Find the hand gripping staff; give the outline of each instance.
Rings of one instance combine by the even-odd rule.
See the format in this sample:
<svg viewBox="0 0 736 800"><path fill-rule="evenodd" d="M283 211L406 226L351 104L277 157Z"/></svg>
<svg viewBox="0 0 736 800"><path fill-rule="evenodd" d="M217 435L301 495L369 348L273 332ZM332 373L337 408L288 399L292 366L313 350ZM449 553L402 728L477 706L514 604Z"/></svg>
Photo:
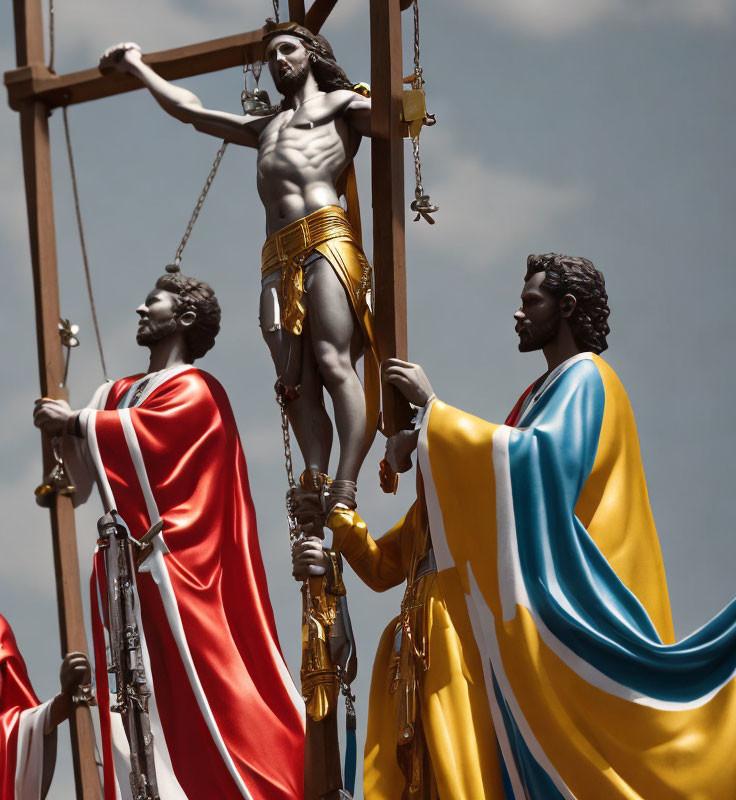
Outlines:
<svg viewBox="0 0 736 800"><path fill-rule="evenodd" d="M136 600L132 545L140 548L142 544L132 539L122 518L113 510L98 519L98 546L103 555L106 574L110 644L108 652L108 673L114 674L116 700L111 710L121 714L130 749L130 786L134 800L159 800L154 760L153 742L148 711L149 689L142 656L138 623L136 615Z"/></svg>

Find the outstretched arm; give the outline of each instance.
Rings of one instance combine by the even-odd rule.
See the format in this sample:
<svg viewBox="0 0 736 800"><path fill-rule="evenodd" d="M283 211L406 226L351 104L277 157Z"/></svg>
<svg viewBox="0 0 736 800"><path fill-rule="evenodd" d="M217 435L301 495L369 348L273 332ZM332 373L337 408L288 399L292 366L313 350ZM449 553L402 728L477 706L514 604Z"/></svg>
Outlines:
<svg viewBox="0 0 736 800"><path fill-rule="evenodd" d="M258 136L271 118L270 116L242 116L204 108L198 97L190 91L169 82L164 79L142 61L141 51L138 45L129 42L116 45L106 50L100 60L100 69L108 69L112 68L135 76L148 88L161 107L168 113L180 121L191 124L199 131L243 146L258 147Z"/></svg>
<svg viewBox="0 0 736 800"><path fill-rule="evenodd" d="M356 511L338 507L329 514L326 524L333 532L333 550L342 553L358 576L373 590L381 592L400 584L406 577L402 564L402 541L404 534L411 535L414 513L413 508L402 521L376 541L372 538L364 522ZM329 564L319 537L309 536L299 541L292 550L293 574L298 581L315 574L315 568L322 574Z"/></svg>

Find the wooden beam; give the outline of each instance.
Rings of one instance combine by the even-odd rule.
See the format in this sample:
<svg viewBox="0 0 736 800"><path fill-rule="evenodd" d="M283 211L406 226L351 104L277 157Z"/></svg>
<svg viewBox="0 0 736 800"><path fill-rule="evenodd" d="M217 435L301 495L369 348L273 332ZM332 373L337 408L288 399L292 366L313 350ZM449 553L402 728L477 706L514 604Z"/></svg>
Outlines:
<svg viewBox="0 0 736 800"><path fill-rule="evenodd" d="M58 324L60 318L47 108L40 102L25 105L20 116L22 148L28 214L35 301L40 387L42 395L66 399L66 392L59 389L63 375L63 360ZM73 509L70 499L56 495L50 511L62 657L69 651L87 652L82 606L79 567ZM77 706L70 720L70 729L76 792L80 800L99 800L101 789L94 754L94 733L89 709ZM43 36L40 0L14 0L17 64L22 67L32 59L37 63L43 61ZM51 467L53 459L48 440L43 438L43 459L45 472Z"/></svg>
<svg viewBox="0 0 736 800"><path fill-rule="evenodd" d="M4 77L10 107L18 111L30 100L43 102L50 108L86 102L140 89L143 85L132 76L114 71L102 73L98 67L62 75L50 72L43 62L43 50L29 49L24 40L21 44L31 57L19 62L19 69L6 72ZM176 80L221 70L262 60L264 54L263 29L258 30L144 55L143 60L165 79ZM338 0L316 0L304 16L304 0L289 0L290 13L301 14L303 22L314 32L318 32ZM24 4L15 0L16 7Z"/></svg>
<svg viewBox="0 0 736 800"><path fill-rule="evenodd" d="M289 20L297 23L301 25L305 25L305 4L304 0L288 0L289 14Z"/></svg>
<svg viewBox="0 0 736 800"><path fill-rule="evenodd" d="M375 317L378 346L381 357L407 358L406 264L404 231L405 221L403 138L405 126L400 121L402 102L402 58L401 13L399 0L370 0L372 135L373 258L375 273ZM401 395L389 385L383 385L383 429L387 436L409 426L410 408Z"/></svg>
<svg viewBox="0 0 736 800"><path fill-rule="evenodd" d="M305 17L305 26L314 33L318 33L326 21L338 0L314 0Z"/></svg>
<svg viewBox="0 0 736 800"><path fill-rule="evenodd" d="M50 108L95 100L142 88L142 84L133 76L113 71L103 73L96 67L83 71L57 76L41 65L32 65L33 74L19 70L6 73L5 78L11 108L18 111L24 103L31 99L43 102ZM176 80L241 65L245 63L261 60L263 56L262 29L250 32L144 55L143 60L167 80Z"/></svg>

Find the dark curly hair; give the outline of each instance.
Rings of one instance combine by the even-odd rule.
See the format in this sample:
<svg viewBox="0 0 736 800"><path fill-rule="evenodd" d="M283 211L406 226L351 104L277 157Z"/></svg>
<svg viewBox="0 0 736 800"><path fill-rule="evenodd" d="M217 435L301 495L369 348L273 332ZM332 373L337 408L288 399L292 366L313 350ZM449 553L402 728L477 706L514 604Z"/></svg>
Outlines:
<svg viewBox="0 0 736 800"><path fill-rule="evenodd" d="M194 323L185 329L185 339L188 351L188 362L192 363L206 354L214 345L216 337L220 330L221 312L219 303L211 286L195 278L182 275L176 265L168 265L166 273L158 278L155 287L170 292L178 297L177 315L191 310L197 315Z"/></svg>
<svg viewBox="0 0 736 800"><path fill-rule="evenodd" d="M340 89L354 90L354 84L350 81L342 68L338 65L332 48L328 41L322 35L313 33L305 27L293 22L277 24L269 20L264 29L263 39L266 43L277 36L285 35L299 38L307 51L311 69L320 90L327 93Z"/></svg>
<svg viewBox="0 0 736 800"><path fill-rule="evenodd" d="M610 314L604 276L589 259L553 253L539 255L533 254L528 256L526 280L536 273L544 272L546 276L541 286L552 293L557 299L567 294L573 295L576 300L575 308L569 320L571 329L576 342L582 351L591 351L598 354L607 349L606 338L611 331L607 321Z"/></svg>

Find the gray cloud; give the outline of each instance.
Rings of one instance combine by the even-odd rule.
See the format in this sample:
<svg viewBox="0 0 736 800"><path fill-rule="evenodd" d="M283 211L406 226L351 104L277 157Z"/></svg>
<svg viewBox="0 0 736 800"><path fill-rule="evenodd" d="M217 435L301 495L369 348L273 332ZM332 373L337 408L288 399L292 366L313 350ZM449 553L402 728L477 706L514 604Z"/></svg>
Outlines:
<svg viewBox="0 0 736 800"><path fill-rule="evenodd" d="M673 21L702 26L717 26L732 19L736 5L733 0L628 0L535 0L460 0L460 5L477 16L495 24L499 24L512 31L544 39L554 39L573 35L610 21L617 21L633 24Z"/></svg>

